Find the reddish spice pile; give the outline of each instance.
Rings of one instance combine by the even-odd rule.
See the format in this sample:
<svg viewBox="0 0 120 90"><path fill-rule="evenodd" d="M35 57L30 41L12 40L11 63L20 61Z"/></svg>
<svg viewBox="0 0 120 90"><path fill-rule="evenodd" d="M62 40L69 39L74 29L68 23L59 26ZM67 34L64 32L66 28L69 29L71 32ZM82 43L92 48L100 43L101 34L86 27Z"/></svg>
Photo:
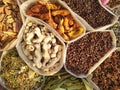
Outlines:
<svg viewBox="0 0 120 90"><path fill-rule="evenodd" d="M102 7L100 6L102 5L100 5L98 0L62 0L65 1L72 10L87 21L89 25L90 24L93 28L95 28L103 26L110 24L112 19L113 19L113 15L112 15Z"/></svg>
<svg viewBox="0 0 120 90"><path fill-rule="evenodd" d="M38 1L37 3L32 5L28 8L26 12L27 14L28 15L34 17L36 17L42 20L43 20L55 29L64 39L64 40L68 41L73 39L79 36L84 32L84 28L77 23L79 22L76 22L68 10L66 9L58 3L49 2L48 0L48 2L42 1Z"/></svg>
<svg viewBox="0 0 120 90"><path fill-rule="evenodd" d="M82 74L87 74L90 68L102 58L112 47L112 38L110 34L111 33L107 31L105 32L92 32L88 34L87 34L78 40L68 45L66 60L66 63L65 64L67 69L77 75Z"/></svg>
<svg viewBox="0 0 120 90"><path fill-rule="evenodd" d="M109 0L108 6L112 8L116 7L116 6L120 5L120 0Z"/></svg>
<svg viewBox="0 0 120 90"><path fill-rule="evenodd" d="M120 88L120 51L114 51L116 52L112 52L114 53L102 63L93 73L93 77L92 80L99 86L100 90L119 90Z"/></svg>

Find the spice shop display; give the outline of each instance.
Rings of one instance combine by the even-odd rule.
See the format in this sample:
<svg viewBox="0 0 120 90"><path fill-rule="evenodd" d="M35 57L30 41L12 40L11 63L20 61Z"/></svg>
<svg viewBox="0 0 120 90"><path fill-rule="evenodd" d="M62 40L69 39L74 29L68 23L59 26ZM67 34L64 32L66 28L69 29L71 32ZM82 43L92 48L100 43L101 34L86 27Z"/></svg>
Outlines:
<svg viewBox="0 0 120 90"><path fill-rule="evenodd" d="M107 9L101 6L101 3L100 5L99 0L83 0L85 1L81 0L71 0L73 1L69 0L61 0L67 3L65 4L67 5L77 14L78 18L79 16L83 18L86 22L83 21L85 26L86 24L87 26L90 25L87 29L93 28L93 30L100 29L105 29L112 25L116 22L118 18L112 13Z"/></svg>
<svg viewBox="0 0 120 90"><path fill-rule="evenodd" d="M50 27L46 27L48 26L44 24L45 23L36 19L35 21L35 18L29 17L26 21L26 22L22 28L22 29L19 36L17 37L22 37L18 42L17 49L20 55L31 68L36 71L42 75L54 75L52 74L56 73L62 68L64 60L64 43L59 39L60 38L54 35L56 34L52 31L51 31Z"/></svg>
<svg viewBox="0 0 120 90"><path fill-rule="evenodd" d="M23 7L23 11L25 11L25 15L26 14L30 16L38 18L46 22L47 23L57 31L65 41L69 41L74 39L82 35L83 35L84 31L85 33L85 28L80 21L75 18L76 17L72 15L69 10L67 10L64 6L59 3L59 1L55 2L54 1L54 0L50 2L51 1L44 1L36 0L36 2L30 1L24 3L21 7ZM26 6L27 4L27 8Z"/></svg>
<svg viewBox="0 0 120 90"><path fill-rule="evenodd" d="M1 82L5 84L6 88L8 88L10 90L31 90L36 89L40 87L41 87L41 86L43 82L43 76L42 76L35 72L30 69L19 56L16 49L14 48L7 52L7 54L2 58L1 65L0 69L1 69L0 73L0 77L2 78L4 82Z"/></svg>
<svg viewBox="0 0 120 90"><path fill-rule="evenodd" d="M7 90L119 90L120 88L120 41L120 29L119 8L120 6L116 4L119 4L119 0L58 0L0 0L0 85L4 87ZM115 7L109 8L110 2Z"/></svg>
<svg viewBox="0 0 120 90"><path fill-rule="evenodd" d="M120 48L118 49L116 49L103 63L98 67L97 68L93 73L93 75L92 79L95 83L100 89L101 90L119 90L120 88Z"/></svg>
<svg viewBox="0 0 120 90"><path fill-rule="evenodd" d="M3 0L3 1L1 0L0 3L0 50L6 50L10 49L10 48L15 45L13 45L17 38L17 35L21 27L22 23L21 17L20 15L19 8L16 1L14 0L15 1L11 0Z"/></svg>
<svg viewBox="0 0 120 90"><path fill-rule="evenodd" d="M96 63L100 62L99 63L103 62L103 57L104 57L108 54L109 54L111 50L115 48L116 44L116 41L114 37L115 37L113 31L95 31L97 32L93 31L95 32L89 32L86 34L81 38L69 44L68 45L67 49L66 58L65 67L67 71L77 77L85 77L91 73L99 64Z"/></svg>

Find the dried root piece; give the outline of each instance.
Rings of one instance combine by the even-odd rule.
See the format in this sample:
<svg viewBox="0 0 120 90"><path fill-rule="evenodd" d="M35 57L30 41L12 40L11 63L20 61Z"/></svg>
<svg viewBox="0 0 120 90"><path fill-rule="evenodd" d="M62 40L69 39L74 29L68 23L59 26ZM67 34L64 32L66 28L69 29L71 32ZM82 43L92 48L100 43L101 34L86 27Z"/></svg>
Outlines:
<svg viewBox="0 0 120 90"><path fill-rule="evenodd" d="M54 28L54 30L57 26L57 25L54 21L51 15L51 11L49 11L49 17L48 24Z"/></svg>
<svg viewBox="0 0 120 90"><path fill-rule="evenodd" d="M67 10L57 10L52 12L52 16L55 16L60 15L64 17L65 16L69 15L71 13Z"/></svg>
<svg viewBox="0 0 120 90"><path fill-rule="evenodd" d="M51 70L51 68L57 65L60 61L62 57L62 44L61 46L60 41L58 45L58 41L54 34L49 31L45 26L39 25L36 24L30 21L30 23L29 21L25 27L25 31L23 33L23 40L21 46L22 44L22 49L27 58L29 59L33 62L33 66L37 68L45 73L53 72L54 70L55 69ZM55 67L58 68L60 67Z"/></svg>

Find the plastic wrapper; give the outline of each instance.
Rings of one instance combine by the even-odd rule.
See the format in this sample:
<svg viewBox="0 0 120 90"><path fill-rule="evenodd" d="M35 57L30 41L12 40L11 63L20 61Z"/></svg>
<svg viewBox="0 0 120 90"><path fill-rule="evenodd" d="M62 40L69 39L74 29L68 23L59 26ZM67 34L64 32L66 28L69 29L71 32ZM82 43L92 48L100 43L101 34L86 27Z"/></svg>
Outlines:
<svg viewBox="0 0 120 90"><path fill-rule="evenodd" d="M14 48L8 51L4 51L2 55L2 58L0 60L0 83L4 88L8 90L12 90L16 89L18 90L22 90L26 89L26 90L30 89L35 90L33 89L37 90L37 89L41 90L41 88L44 83L44 77L35 72L29 68L19 56L16 49Z"/></svg>
<svg viewBox="0 0 120 90"><path fill-rule="evenodd" d="M60 27L55 29L56 28L54 28L56 24L55 25L55 21L54 23L51 19L49 20L45 20L49 22L49 21L52 23L49 23L50 26L56 30L55 32L59 33L61 38L64 42L69 42L70 40L70 42L76 38L78 38L85 34L86 29L83 24L79 21L71 10L69 10L67 6L63 4L60 0L55 0L57 1L53 0L50 0L50 2L59 4L60 5L63 7L64 7L63 10L65 10L65 12L63 13L62 13L59 15L58 16L62 17L64 16L59 16L63 14L63 15L66 14L66 13L66 10L68 14L68 10L70 14L67 16L70 16L75 21L74 24L75 27L75 23L78 24L77 27L79 25L80 28L82 28L82 31L81 29L79 33L78 31L80 30L78 30L75 28L76 29L72 31L74 32L70 31L71 33L66 34L67 32L67 30L65 32L63 25L61 24L64 20L65 23L64 19L61 19L60 22L61 22L60 25L57 26ZM27 1L21 5L21 10L25 16L29 16L27 14L27 10L31 10L29 9L31 5L35 6L33 5L41 1L37 0L32 1L34 0L30 0L28 1ZM58 10L57 12L57 9L55 13L53 12L54 15L61 13L59 12L60 10ZM53 7L51 3L50 5L47 6L50 7L52 6L54 9L54 5ZM70 36L71 34L76 34L71 36ZM39 18L39 16L37 17L36 15L35 17ZM44 2L45 4L45 0L43 0ZM69 18L68 23L70 20ZM36 10L38 9L33 9ZM43 18L44 19L47 17ZM77 30L76 32L74 31ZM70 37L71 39L68 38ZM47 16L49 16L48 14ZM69 24L68 27L69 28ZM62 8L61 10L62 11ZM51 11L52 13L52 10ZM32 14L31 15L32 17ZM51 25L52 24L54 25ZM69 30L71 29L68 29Z"/></svg>
<svg viewBox="0 0 120 90"><path fill-rule="evenodd" d="M118 48L115 48L113 52L109 55L110 56L106 58L104 62L100 64L92 74L92 78L93 82L97 85L96 86L100 87L96 90L110 89L111 90L119 90L120 88L120 81L119 83L120 79L119 77L120 75L119 71L120 57L120 47L116 47Z"/></svg>
<svg viewBox="0 0 120 90"><path fill-rule="evenodd" d="M56 33L54 31L51 27L42 21L38 19L30 17L29 16L26 20L26 21L21 29L21 31L19 35L18 34L19 39L17 45L16 45L18 52L21 57L26 63L27 65L35 71L39 73L40 75L44 75L47 76L52 75L58 72L63 66L64 61L65 46L62 40L57 36L60 36ZM34 27L35 25L35 28L31 28ZM30 28L30 33L29 31Z"/></svg>
<svg viewBox="0 0 120 90"><path fill-rule="evenodd" d="M67 45L66 54L65 53L66 60L64 66L67 72L78 78L81 78L89 76L105 59L109 56L116 46L116 40L114 32L112 30L108 30L104 31L105 30L101 30L97 31L94 31L86 33L85 35L77 40L73 41L75 42L70 43ZM103 37L103 36L98 37L97 35L98 32L100 36L100 33L106 35L107 35L107 33L111 34L109 35L111 39L111 40L106 38L104 38ZM106 41L104 42L103 43L102 37L104 40L106 39ZM93 44L88 45L88 43L92 42L91 43ZM86 37L89 37L87 38L86 39L85 41L84 38ZM89 38L90 40L91 41L86 40ZM95 55L95 52L99 52L97 53ZM86 61L85 58L88 58ZM94 36L92 35L96 35L96 37ZM97 38L99 38L99 40L97 40ZM107 41L107 43L104 43L106 42ZM92 36L90 36L91 34ZM101 37L101 41L100 39ZM105 49L104 47L105 45ZM102 49L103 51L101 51ZM102 52L102 54L100 53ZM89 65L88 63L89 61ZM105 34L104 33L105 31ZM93 40L92 38L93 37ZM96 39L96 42L95 40ZM102 43L99 43L100 42ZM99 51L96 51L97 50ZM86 53L83 53L84 52ZM95 59L92 59L93 58ZM87 70L89 71L86 71Z"/></svg>
<svg viewBox="0 0 120 90"><path fill-rule="evenodd" d="M95 27L93 27L84 19L82 19L84 18L75 13L75 11L73 11L76 16L85 26L88 32L89 31L95 30L99 30L103 29L104 30L109 27L113 25L113 23L114 25L116 21L117 23L118 17L114 14L108 9L103 6L99 0L100 4L100 6L106 10L108 12L109 12L110 15L113 15L113 18L111 18L111 22L108 24L104 24L106 25L100 26L98 28L98 26L94 28ZM61 0L62 3L67 6L69 10L73 10L68 6L66 5L68 4L63 1L65 0Z"/></svg>

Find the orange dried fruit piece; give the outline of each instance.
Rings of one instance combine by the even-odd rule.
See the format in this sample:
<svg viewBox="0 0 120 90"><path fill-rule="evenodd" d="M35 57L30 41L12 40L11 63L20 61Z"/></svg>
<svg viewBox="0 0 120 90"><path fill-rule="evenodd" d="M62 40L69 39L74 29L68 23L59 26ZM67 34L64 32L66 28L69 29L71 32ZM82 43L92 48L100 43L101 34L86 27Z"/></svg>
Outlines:
<svg viewBox="0 0 120 90"><path fill-rule="evenodd" d="M84 30L81 26L78 30L74 30L68 33L69 37L73 39L79 36L83 33Z"/></svg>
<svg viewBox="0 0 120 90"><path fill-rule="evenodd" d="M57 11L52 11L52 16L58 16L56 15L66 16L70 14L71 13L67 10L55 10Z"/></svg>
<svg viewBox="0 0 120 90"><path fill-rule="evenodd" d="M48 7L47 9L46 5L36 4L34 6L33 4L31 8L30 8L33 13L40 13L41 14L49 12L48 11Z"/></svg>
<svg viewBox="0 0 120 90"><path fill-rule="evenodd" d="M18 34L11 31L9 31L5 32L5 30L3 33L8 35L12 37L14 37Z"/></svg>
<svg viewBox="0 0 120 90"><path fill-rule="evenodd" d="M65 39L63 40L69 41L70 39L68 35L67 37L67 35L63 33L63 34L60 35Z"/></svg>
<svg viewBox="0 0 120 90"><path fill-rule="evenodd" d="M54 4L48 1L38 1L40 4L45 5L46 5L49 10L55 10L59 9L58 6L57 6Z"/></svg>
<svg viewBox="0 0 120 90"><path fill-rule="evenodd" d="M4 10L6 14L7 15L11 15L12 12L11 11L9 7L7 5Z"/></svg>
<svg viewBox="0 0 120 90"><path fill-rule="evenodd" d="M51 11L49 11L49 13L48 17L49 15L48 24L54 28L55 30L57 26L57 25L54 21L51 15Z"/></svg>
<svg viewBox="0 0 120 90"><path fill-rule="evenodd" d="M67 17L65 17L64 20L64 26L66 30L69 30L70 26L69 28L69 21Z"/></svg>
<svg viewBox="0 0 120 90"><path fill-rule="evenodd" d="M0 22L2 22L5 16L5 14L0 14Z"/></svg>

